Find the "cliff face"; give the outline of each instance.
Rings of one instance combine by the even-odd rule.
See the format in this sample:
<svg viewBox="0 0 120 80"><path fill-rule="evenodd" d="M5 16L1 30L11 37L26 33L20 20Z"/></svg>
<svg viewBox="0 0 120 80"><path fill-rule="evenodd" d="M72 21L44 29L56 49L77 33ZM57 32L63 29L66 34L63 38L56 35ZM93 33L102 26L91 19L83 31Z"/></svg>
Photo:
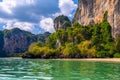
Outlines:
<svg viewBox="0 0 120 80"><path fill-rule="evenodd" d="M27 50L29 45L33 42L37 41L36 40L34 37L34 35L28 32L24 31L21 30L16 28L17 29L10 30L12 31L8 30L4 31L5 35L4 36L4 48L3 48L5 52L10 53L18 53L23 52Z"/></svg>
<svg viewBox="0 0 120 80"><path fill-rule="evenodd" d="M78 8L76 14L74 18L74 21L78 22L83 25L85 25L99 23L102 21L103 17L105 12L108 11L108 21L112 27L112 36L115 37L116 35L120 35L120 0L79 0L79 3Z"/></svg>
<svg viewBox="0 0 120 80"><path fill-rule="evenodd" d="M8 54L11 53L21 53L27 50L31 43L39 41L44 42L45 42L45 40L50 34L51 33L47 32L43 34L35 35L29 32L21 30L17 28L14 29L10 30L8 30L0 31L0 58L2 56L6 56L5 52L6 53Z"/></svg>
<svg viewBox="0 0 120 80"><path fill-rule="evenodd" d="M59 15L61 16L56 17L54 21L54 26L55 30L62 29L66 29L66 27L70 27L71 25L71 23L68 17L63 15Z"/></svg>

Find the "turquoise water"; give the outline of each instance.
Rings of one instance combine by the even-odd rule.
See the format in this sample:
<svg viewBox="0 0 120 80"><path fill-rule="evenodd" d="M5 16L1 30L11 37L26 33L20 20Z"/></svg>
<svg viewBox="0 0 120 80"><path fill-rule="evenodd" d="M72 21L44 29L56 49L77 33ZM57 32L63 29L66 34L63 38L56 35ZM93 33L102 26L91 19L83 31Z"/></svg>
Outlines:
<svg viewBox="0 0 120 80"><path fill-rule="evenodd" d="M0 80L120 80L120 63L116 63L100 62L92 62L76 61L68 60L70 61L60 60L37 60L27 59L29 60L23 59L0 59Z"/></svg>

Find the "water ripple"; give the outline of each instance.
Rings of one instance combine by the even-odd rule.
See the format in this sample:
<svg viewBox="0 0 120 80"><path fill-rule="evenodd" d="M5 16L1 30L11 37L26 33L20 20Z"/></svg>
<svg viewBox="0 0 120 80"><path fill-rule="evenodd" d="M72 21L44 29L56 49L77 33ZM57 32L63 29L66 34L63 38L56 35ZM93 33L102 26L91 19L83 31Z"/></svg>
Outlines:
<svg viewBox="0 0 120 80"><path fill-rule="evenodd" d="M90 62L74 61L50 60L37 60L27 59L29 60L23 59L0 59L0 80L120 80L120 63L115 63L95 62Z"/></svg>

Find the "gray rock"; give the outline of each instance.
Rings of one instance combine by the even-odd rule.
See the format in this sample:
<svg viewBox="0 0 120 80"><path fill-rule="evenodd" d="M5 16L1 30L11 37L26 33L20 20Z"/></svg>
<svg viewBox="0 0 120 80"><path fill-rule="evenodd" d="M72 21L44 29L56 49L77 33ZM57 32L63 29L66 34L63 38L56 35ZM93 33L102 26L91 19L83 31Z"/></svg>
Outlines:
<svg viewBox="0 0 120 80"><path fill-rule="evenodd" d="M55 30L62 29L66 29L66 27L70 27L71 25L71 23L68 17L63 15L59 15L61 16L56 17L54 21L54 26Z"/></svg>
<svg viewBox="0 0 120 80"><path fill-rule="evenodd" d="M16 29L9 30L5 30L2 32L0 32L0 41L1 39L0 45L1 43L0 47L0 51L3 51L8 54L10 53L14 53L12 54L17 53L21 53L25 51L27 51L27 50L31 44L31 43L39 41L44 43L46 38L51 34L48 32L43 33L45 34L40 34L36 35L26 31L18 29L19 28L14 28Z"/></svg>
<svg viewBox="0 0 120 80"><path fill-rule="evenodd" d="M3 48L6 53L20 53L26 51L31 43L35 42L36 40L34 37L34 35L28 32L20 30L21 29L16 28L12 30L8 30L4 31L4 35L5 33L4 38L4 48Z"/></svg>

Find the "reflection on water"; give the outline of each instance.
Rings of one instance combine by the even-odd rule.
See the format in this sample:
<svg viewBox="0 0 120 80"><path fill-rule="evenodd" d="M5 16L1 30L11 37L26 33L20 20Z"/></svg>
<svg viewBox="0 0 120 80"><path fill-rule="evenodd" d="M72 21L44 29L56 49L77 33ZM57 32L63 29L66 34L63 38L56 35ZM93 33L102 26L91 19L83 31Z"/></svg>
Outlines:
<svg viewBox="0 0 120 80"><path fill-rule="evenodd" d="M95 62L91 62L75 61L55 60L34 60L30 59L26 60L27 59L0 59L0 80L120 80L120 63L115 63Z"/></svg>

